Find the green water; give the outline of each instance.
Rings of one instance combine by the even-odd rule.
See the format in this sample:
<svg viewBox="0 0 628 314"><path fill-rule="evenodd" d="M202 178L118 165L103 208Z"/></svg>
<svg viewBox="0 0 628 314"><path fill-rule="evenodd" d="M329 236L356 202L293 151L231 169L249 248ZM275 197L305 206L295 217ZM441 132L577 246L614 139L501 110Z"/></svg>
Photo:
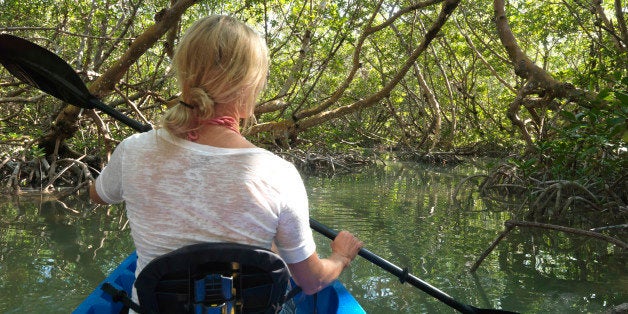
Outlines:
<svg viewBox="0 0 628 314"><path fill-rule="evenodd" d="M415 164L394 164L367 170L357 174L328 178L304 177L309 192L312 217L336 229L347 229L357 234L366 244L368 249L400 267L407 267L411 273L452 296L460 302L482 308L501 308L527 313L603 313L611 307L628 301L628 276L625 253L604 242L542 230L518 230L508 235L483 263L474 275L467 270L503 229L503 222L512 217L498 206L480 199L469 189L460 191L462 202L452 202L452 195L458 182L467 175L483 172L470 165L454 167L426 167ZM133 249L123 209L119 207L97 207L86 202L84 197L73 197L60 202L23 198L0 201L0 313L68 313ZM452 309L411 285L400 283L398 279L359 257L342 276L341 280L369 313L456 313ZM317 242L322 255L329 253L329 240L317 235Z"/></svg>

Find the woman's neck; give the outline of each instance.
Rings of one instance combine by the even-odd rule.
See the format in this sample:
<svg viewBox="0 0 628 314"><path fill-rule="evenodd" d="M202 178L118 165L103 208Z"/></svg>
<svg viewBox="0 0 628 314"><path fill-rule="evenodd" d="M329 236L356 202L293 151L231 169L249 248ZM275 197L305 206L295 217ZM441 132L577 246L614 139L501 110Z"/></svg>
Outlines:
<svg viewBox="0 0 628 314"><path fill-rule="evenodd" d="M194 142L200 144L223 148L255 148L256 146L251 143L238 133L233 132L233 131L222 126L214 125L207 125L198 130L199 138Z"/></svg>

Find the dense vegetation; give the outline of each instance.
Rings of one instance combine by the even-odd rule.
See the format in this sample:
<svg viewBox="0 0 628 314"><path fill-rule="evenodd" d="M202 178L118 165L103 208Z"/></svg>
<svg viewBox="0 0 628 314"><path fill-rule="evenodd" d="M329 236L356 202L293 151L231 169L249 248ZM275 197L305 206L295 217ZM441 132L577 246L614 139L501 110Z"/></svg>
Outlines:
<svg viewBox="0 0 628 314"><path fill-rule="evenodd" d="M500 201L507 195L524 196L530 205L521 216L538 220L559 219L568 212L604 214L609 224L625 224L628 202L628 157L628 37L622 1L577 0L557 2L535 1L403 1L194 1L190 0L108 1L5 1L0 2L0 31L22 37L51 49L75 68L88 85L92 93L137 120L155 124L160 114L178 97L169 62L180 33L199 16L215 13L234 15L256 28L266 39L271 51L272 66L268 85L256 112L258 123L248 130L250 140L298 159L323 161L315 156L349 152L352 161L357 153L390 152L399 159L448 153L499 156L504 158L480 182L484 195ZM4 193L15 193L27 189L47 190L66 185L80 188L91 178L89 167L96 170L118 141L134 131L103 114L71 106L24 84L2 69L0 73L0 175Z"/></svg>

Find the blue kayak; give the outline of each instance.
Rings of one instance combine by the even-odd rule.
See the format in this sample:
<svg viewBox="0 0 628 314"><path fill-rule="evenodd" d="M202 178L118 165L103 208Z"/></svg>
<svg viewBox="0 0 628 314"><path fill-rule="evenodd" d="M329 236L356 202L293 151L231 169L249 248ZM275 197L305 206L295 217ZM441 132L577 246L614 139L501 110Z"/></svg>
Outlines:
<svg viewBox="0 0 628 314"><path fill-rule="evenodd" d="M135 272L137 257L136 253L132 253L106 278L97 287L73 312L77 314L89 313L98 314L110 313L115 314L119 313L123 306L120 302L113 302L111 296L100 288L107 283L120 290L124 290L130 297L135 277ZM336 281L329 286L318 293L316 298L299 293L294 298L297 308L297 313L314 313L314 307L316 303L316 313L326 313L351 314L366 313L357 301L344 286L341 282Z"/></svg>

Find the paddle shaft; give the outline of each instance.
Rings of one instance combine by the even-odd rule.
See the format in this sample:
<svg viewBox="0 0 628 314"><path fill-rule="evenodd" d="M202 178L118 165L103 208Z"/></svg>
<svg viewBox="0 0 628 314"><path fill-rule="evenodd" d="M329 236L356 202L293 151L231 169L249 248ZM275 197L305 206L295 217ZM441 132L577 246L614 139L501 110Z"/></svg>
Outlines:
<svg viewBox="0 0 628 314"><path fill-rule="evenodd" d="M144 132L152 130L152 126L148 124L143 124L131 118L119 111L103 103L99 100L94 97L89 99L89 103L94 107L106 113L112 117L125 124L130 127L139 132Z"/></svg>
<svg viewBox="0 0 628 314"><path fill-rule="evenodd" d="M402 283L407 282L441 301L462 313L478 313L477 309L471 306L459 302L445 293L413 275L408 273L408 271L401 268L384 259L364 248L361 248L358 254L362 257L399 278ZM326 237L332 240L336 237L338 233L312 218L310 218L310 227Z"/></svg>

